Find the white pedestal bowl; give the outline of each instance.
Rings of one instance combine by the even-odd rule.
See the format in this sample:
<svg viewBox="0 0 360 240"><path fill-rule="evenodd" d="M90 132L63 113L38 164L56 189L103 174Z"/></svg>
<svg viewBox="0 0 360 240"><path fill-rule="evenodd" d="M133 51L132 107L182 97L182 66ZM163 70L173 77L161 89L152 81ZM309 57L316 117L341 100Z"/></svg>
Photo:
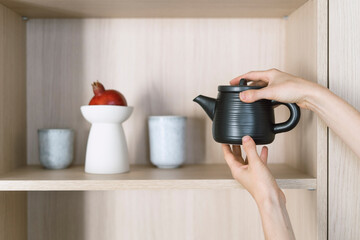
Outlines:
<svg viewBox="0 0 360 240"><path fill-rule="evenodd" d="M92 124L88 139L85 164L85 172L99 174L110 174L121 173L129 171L129 167L128 150L125 135L121 124L128 119L133 111L133 107L116 106L108 105L87 105L81 107L81 111L84 118Z"/></svg>

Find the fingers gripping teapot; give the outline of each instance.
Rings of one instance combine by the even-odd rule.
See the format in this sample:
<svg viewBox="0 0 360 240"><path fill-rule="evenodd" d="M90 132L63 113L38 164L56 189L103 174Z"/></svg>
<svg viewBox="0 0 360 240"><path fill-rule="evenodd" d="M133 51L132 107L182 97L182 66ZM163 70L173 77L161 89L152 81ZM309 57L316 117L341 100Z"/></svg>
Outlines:
<svg viewBox="0 0 360 240"><path fill-rule="evenodd" d="M245 103L240 100L239 95L240 92L251 89L258 89L263 88L258 86L250 86L245 79L241 79L238 86L218 86L218 97L215 99L200 95L194 99L205 111L209 117L213 120L212 131L214 140L220 143L235 144L242 144L242 137L248 135L252 137L256 144L268 144L274 141L275 134L292 130L296 126L300 119L300 109L295 103L284 103L263 99L250 103ZM286 122L280 123L275 123L274 111L274 107L281 104L285 105L290 111L290 117Z"/></svg>

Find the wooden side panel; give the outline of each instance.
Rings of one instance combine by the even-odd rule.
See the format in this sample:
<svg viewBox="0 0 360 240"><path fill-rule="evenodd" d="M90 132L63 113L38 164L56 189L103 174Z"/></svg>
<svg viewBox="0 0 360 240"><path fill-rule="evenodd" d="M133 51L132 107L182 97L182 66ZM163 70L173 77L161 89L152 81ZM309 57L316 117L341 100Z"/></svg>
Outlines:
<svg viewBox="0 0 360 240"><path fill-rule="evenodd" d="M260 218L257 207L250 194L243 190L220 190L216 191L202 190L177 190L139 191L128 190L124 191L100 192L29 192L29 213L32 217L29 223L29 240L63 239L74 240L112 239L177 240L188 240L207 239L211 240L226 239L233 240L238 239L259 240L264 239ZM317 210L308 207L308 202L315 201L317 193L305 190L286 190L287 199L290 217L292 221L297 239L317 239L313 234L316 230L316 225L309 221Z"/></svg>
<svg viewBox="0 0 360 240"><path fill-rule="evenodd" d="M318 235L318 240L328 240L328 153L329 149L328 142L328 129L325 123L319 118L317 118L317 213ZM328 55L329 57L328 48L328 9L328 0L318 0L317 3L317 83L328 87Z"/></svg>
<svg viewBox="0 0 360 240"><path fill-rule="evenodd" d="M21 19L21 17L0 4L0 173L6 172L26 163L26 102L25 65L25 25ZM26 203L27 200L26 193L20 192L0 192L0 239L5 239L18 240L27 238Z"/></svg>
<svg viewBox="0 0 360 240"><path fill-rule="evenodd" d="M25 59L25 25L20 16L0 5L0 132L0 173L10 170L26 163L26 102Z"/></svg>
<svg viewBox="0 0 360 240"><path fill-rule="evenodd" d="M326 86L327 82L327 0L318 0L316 1L309 1L289 16L286 26L286 46L285 71ZM311 112L303 109L301 120L297 128L290 133L292 136L290 144L297 147L287 148L288 163L293 166L303 170L317 177L318 182L317 193L317 201L307 203L317 209L317 217L311 220L317 225L317 233L318 239L327 239L327 137L327 129L324 123Z"/></svg>
<svg viewBox="0 0 360 240"><path fill-rule="evenodd" d="M27 28L27 63L28 163L33 164L38 163L37 128L71 127L76 130L76 164L84 162L87 138L90 125L81 117L80 106L88 104L92 96L91 82L99 80L108 88L115 88L122 92L130 105L135 107L134 113L124 125L128 143L131 163L149 163L147 121L148 115L184 115L188 117L187 144L187 163L224 163L220 145L213 140L211 130L212 123L200 106L191 100L199 94L216 97L218 85L226 84L234 77L254 69L281 68L283 63L284 29L284 20L280 19L95 19L73 20L66 19L58 20L30 19ZM270 147L270 162L284 162L287 157L283 154L284 142L276 140ZM286 140L287 132L281 136Z"/></svg>
<svg viewBox="0 0 360 240"><path fill-rule="evenodd" d="M317 58L318 55L317 50L317 1L310 1L294 12L288 17L286 25L286 32L285 71L297 76L316 82L318 81ZM310 140L316 143L317 129L317 118L312 112L302 109L301 112L302 114L301 119L296 129L289 133L292 135L292 142L287 144L290 146L295 146L287 148L288 163L313 175L316 176L317 164L317 144L309 144ZM326 149L320 148L319 151L326 151Z"/></svg>
<svg viewBox="0 0 360 240"><path fill-rule="evenodd" d="M360 70L359 66L360 56L360 30L358 26L360 19L360 2L356 0L332 0L329 4L329 78L330 90L346 100L358 110L360 110ZM360 159L330 130L329 143L329 240L344 239L360 239L360 230L359 226L360 220Z"/></svg>
<svg viewBox="0 0 360 240"><path fill-rule="evenodd" d="M315 1L309 1L290 15L287 20L286 29L285 71L326 86L327 82L327 0L317 0ZM317 177L317 204L313 206L314 215L307 221L312 221L317 227L317 233L314 232L318 239L327 239L327 129L324 123L311 112L302 109L302 113L301 120L297 128L290 133L291 137L284 139L290 147L285 148L288 158L287 163ZM308 206L312 206L311 201Z"/></svg>
<svg viewBox="0 0 360 240"><path fill-rule="evenodd" d="M318 83L327 87L327 61L328 57L327 42L328 38L327 27L327 0L315 0L309 1L289 16L286 26L286 47L285 70L290 73ZM287 148L288 163L291 165L317 177L317 202L308 202L308 205L317 205L317 218L312 220L318 226L317 231L318 239L327 239L327 128L323 121L315 116L312 112L302 109L301 121L295 130L290 133L293 138L288 138L292 142L287 142L291 147Z"/></svg>

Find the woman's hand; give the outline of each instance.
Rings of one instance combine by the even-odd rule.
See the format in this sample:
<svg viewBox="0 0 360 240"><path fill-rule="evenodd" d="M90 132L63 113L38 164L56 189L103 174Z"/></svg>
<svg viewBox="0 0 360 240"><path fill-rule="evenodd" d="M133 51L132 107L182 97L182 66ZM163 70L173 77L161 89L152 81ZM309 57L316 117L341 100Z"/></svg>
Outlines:
<svg viewBox="0 0 360 240"><path fill-rule="evenodd" d="M296 103L300 107L309 109L312 96L318 92L323 91L327 89L317 84L289 74L280 71L276 69L273 69L265 71L253 71L240 76L230 81L230 85L238 85L241 78L251 81L253 81L253 85L262 86L267 86L263 88L258 90L250 90L244 91L240 93L240 99L244 102L248 102L248 103L256 101L260 99L264 99L275 100L280 102L291 103Z"/></svg>
<svg viewBox="0 0 360 240"><path fill-rule="evenodd" d="M230 85L237 85L242 77L252 82L252 84L266 87L255 90L249 90L241 92L239 98L244 102L250 103L262 99L274 100L287 103L296 103L299 107L308 109L316 113L354 152L360 158L360 149L358 146L360 142L360 112L345 101L333 93L328 89L320 85L280 71L275 69L264 71L253 71L240 76L230 81Z"/></svg>
<svg viewBox="0 0 360 240"><path fill-rule="evenodd" d="M233 146L232 151L229 145L223 144L222 146L225 159L231 170L233 177L247 189L254 198L258 206L260 213L265 236L265 239L270 240L294 240L295 238L285 204L285 196L278 186L267 166L267 161L268 151L267 147L263 147L260 156L257 153L255 143L251 137L246 136L242 138L243 147L247 156L245 160L242 158L240 146Z"/></svg>
<svg viewBox="0 0 360 240"><path fill-rule="evenodd" d="M260 156L258 155L255 143L251 137L245 136L242 140L244 150L247 156L245 160L242 157L240 146L233 145L231 150L230 146L225 144L222 145L224 157L231 170L233 177L246 188L258 204L262 204L264 201L271 200L279 197L281 201L285 201L285 196L278 186L267 166L268 148L263 146Z"/></svg>

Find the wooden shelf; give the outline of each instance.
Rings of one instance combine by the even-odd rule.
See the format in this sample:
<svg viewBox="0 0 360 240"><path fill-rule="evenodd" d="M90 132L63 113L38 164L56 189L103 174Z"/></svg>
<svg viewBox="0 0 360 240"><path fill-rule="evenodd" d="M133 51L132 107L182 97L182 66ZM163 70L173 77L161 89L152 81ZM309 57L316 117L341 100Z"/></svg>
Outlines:
<svg viewBox="0 0 360 240"><path fill-rule="evenodd" d="M144 189L227 189L242 188L233 178L227 166L223 164L204 164L202 165L187 165L181 168L175 169L160 169L145 165L133 165L130 172L122 174L102 175L84 173L84 166L76 166L63 170L46 170L39 166L27 166L0 176L0 191L75 191L98 190ZM316 189L316 179L284 164L274 164L269 166L276 179L280 187L284 189Z"/></svg>
<svg viewBox="0 0 360 240"><path fill-rule="evenodd" d="M61 0L57 1L41 0L0 0L2 4L17 12L23 16L34 18L65 18L104 17L108 18L119 17L123 18L132 17L223 17L227 18L256 17L281 17L286 16L304 4L307 0L210 0L85 0Z"/></svg>

